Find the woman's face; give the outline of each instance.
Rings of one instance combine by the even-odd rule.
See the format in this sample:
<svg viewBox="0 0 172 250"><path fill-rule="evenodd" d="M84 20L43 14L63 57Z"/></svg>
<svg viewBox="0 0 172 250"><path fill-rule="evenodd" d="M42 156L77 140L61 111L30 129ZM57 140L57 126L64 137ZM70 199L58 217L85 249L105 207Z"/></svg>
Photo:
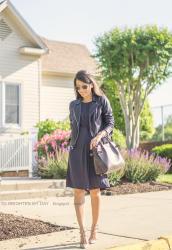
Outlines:
<svg viewBox="0 0 172 250"><path fill-rule="evenodd" d="M75 87L79 94L84 98L86 98L92 96L92 91L91 89L93 88L93 84L92 83L90 84L85 83L79 80L76 80L76 87Z"/></svg>

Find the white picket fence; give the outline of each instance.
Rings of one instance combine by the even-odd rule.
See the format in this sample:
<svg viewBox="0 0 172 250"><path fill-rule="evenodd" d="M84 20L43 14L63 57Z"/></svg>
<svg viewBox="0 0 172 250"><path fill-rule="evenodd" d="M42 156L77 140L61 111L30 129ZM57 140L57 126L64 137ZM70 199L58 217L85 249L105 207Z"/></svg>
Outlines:
<svg viewBox="0 0 172 250"><path fill-rule="evenodd" d="M0 172L9 171L29 170L29 177L32 177L36 162L35 156L35 152L33 152L33 148L36 141L36 138L37 134L31 133L27 136L21 136L17 138L11 139L4 139L0 141Z"/></svg>

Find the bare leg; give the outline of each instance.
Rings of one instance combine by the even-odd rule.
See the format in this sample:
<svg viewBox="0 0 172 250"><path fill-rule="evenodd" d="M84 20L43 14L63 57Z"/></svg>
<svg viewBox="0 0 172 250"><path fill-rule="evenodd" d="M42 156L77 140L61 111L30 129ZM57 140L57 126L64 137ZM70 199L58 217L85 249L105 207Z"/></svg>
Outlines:
<svg viewBox="0 0 172 250"><path fill-rule="evenodd" d="M81 237L80 246L83 248L85 248L85 243L86 245L87 241L84 228L84 211L85 195L85 190L81 189L74 189L74 202L75 208L77 219L80 229Z"/></svg>
<svg viewBox="0 0 172 250"><path fill-rule="evenodd" d="M84 229L84 211L85 195L85 190L81 189L74 189L74 202L75 208L77 219L80 229Z"/></svg>
<svg viewBox="0 0 172 250"><path fill-rule="evenodd" d="M92 209L92 221L91 234L89 239L93 241L96 240L96 228L98 224L99 215L100 209L100 199L101 195L100 188L98 188L90 190L91 201Z"/></svg>

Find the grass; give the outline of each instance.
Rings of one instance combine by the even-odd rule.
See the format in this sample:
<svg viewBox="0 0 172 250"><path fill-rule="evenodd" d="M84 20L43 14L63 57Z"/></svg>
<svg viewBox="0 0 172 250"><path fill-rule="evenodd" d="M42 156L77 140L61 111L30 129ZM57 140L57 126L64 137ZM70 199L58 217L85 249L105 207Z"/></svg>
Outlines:
<svg viewBox="0 0 172 250"><path fill-rule="evenodd" d="M155 180L162 183L167 183L172 184L172 174L164 174L162 175L161 175Z"/></svg>

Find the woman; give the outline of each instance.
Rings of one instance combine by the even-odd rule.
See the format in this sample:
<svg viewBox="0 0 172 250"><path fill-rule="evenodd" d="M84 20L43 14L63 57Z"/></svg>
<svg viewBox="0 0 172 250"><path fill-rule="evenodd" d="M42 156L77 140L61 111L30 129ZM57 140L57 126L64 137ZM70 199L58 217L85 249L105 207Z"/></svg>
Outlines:
<svg viewBox="0 0 172 250"><path fill-rule="evenodd" d="M77 99L70 102L69 107L70 114L69 114L71 130L70 148L69 153L67 174L66 181L66 186L69 187L74 188L74 202L77 219L79 225L81 237L80 242L80 248L86 248L88 243L92 244L96 242L96 234L98 222L100 206L100 202L101 190L111 187L106 174L100 176L95 174L93 159L91 152L93 147L95 147L102 137L107 136L111 136L114 128L114 120L110 103L95 81L88 72L82 70L76 73L74 80L74 89ZM89 192L91 197L92 215L92 220L91 233L88 241L87 239L84 227L84 212L85 192Z"/></svg>

